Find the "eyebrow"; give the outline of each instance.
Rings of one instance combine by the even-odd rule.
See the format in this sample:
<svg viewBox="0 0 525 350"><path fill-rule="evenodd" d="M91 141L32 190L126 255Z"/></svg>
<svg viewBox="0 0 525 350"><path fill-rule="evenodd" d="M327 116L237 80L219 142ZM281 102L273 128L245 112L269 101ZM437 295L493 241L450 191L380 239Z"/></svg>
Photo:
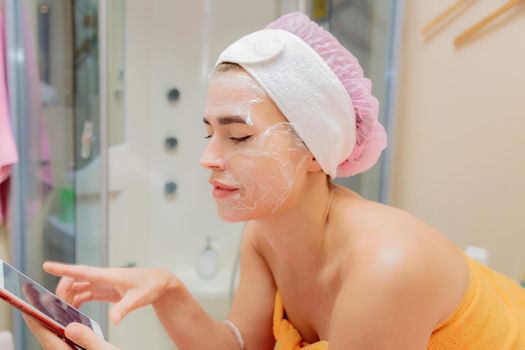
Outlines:
<svg viewBox="0 0 525 350"><path fill-rule="evenodd" d="M223 117L219 117L218 120L219 125L227 125L237 123L243 124L247 124L245 118L238 116L227 116ZM205 116L202 121L207 125L211 125L209 121Z"/></svg>

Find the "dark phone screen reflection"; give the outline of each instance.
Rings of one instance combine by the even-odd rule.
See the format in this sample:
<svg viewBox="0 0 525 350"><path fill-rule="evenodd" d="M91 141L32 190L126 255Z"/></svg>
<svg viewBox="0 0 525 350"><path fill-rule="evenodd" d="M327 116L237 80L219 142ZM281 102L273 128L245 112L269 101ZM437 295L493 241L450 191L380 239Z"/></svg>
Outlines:
<svg viewBox="0 0 525 350"><path fill-rule="evenodd" d="M9 265L4 262L3 267L4 280L5 288L11 293L33 306L41 312L65 327L70 323L75 322L80 323L92 328L89 318L84 315L35 282L31 280Z"/></svg>

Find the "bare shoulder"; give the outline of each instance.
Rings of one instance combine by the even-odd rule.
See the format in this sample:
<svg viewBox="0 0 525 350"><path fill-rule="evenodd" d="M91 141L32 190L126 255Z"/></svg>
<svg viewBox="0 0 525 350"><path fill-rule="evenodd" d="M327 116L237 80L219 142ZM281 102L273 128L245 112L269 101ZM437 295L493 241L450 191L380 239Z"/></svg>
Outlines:
<svg viewBox="0 0 525 350"><path fill-rule="evenodd" d="M435 326L439 321L443 306L443 299L439 290L440 285L418 261L414 256L401 251L389 250L378 253L367 262L360 261L345 278L334 304L330 321L329 341L332 349L380 349L389 348L413 350L426 348L429 339Z"/></svg>
<svg viewBox="0 0 525 350"><path fill-rule="evenodd" d="M346 271L355 270L356 266L383 268L405 268L423 272L432 273L437 279L445 273L449 282L455 281L450 279L454 274L455 270L460 277L454 282L464 279L467 269L467 265L460 250L448 237L438 230L410 213L395 207L364 199L349 191L349 195L342 193L339 207L334 214L335 238L339 246L346 250L343 264L347 267Z"/></svg>
<svg viewBox="0 0 525 350"><path fill-rule="evenodd" d="M336 299L332 321L336 324L343 322L356 322L364 327L363 334L378 332L386 335L385 339L391 338L393 343L397 342L402 346L405 339L421 337L418 339L411 339L412 343L424 342L430 335L436 325L449 317L460 303L466 290L468 282L468 268L461 252L445 235L406 211L360 198L351 200L345 203L344 195L335 218L340 218L337 231L340 241L346 241L344 258L341 262L341 289ZM355 313L356 307L376 321L367 327L367 323L349 316ZM398 334L389 334L388 322L384 320L392 320L391 326L399 330ZM404 334L399 328L400 324L409 326L414 332ZM387 328L382 329L376 325L380 323Z"/></svg>

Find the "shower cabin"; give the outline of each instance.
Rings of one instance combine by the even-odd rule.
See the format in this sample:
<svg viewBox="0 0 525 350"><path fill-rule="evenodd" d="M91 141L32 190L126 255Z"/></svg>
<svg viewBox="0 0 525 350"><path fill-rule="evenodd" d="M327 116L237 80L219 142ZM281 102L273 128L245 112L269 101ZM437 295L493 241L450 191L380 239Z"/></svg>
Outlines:
<svg viewBox="0 0 525 350"><path fill-rule="evenodd" d="M9 230L12 263L49 289L54 290L58 279L42 272L42 261L53 260L107 266L107 236L106 163L102 150L107 148L102 114L107 93L102 89L101 72L107 62L100 59L105 53L100 43L100 7L98 1L38 0L6 0L4 3L9 100L13 132L20 160L13 168L11 183ZM37 345L26 329L18 312L14 312L12 322L17 349L38 349ZM104 324L104 306L90 305L85 310ZM121 100L112 99L112 104L122 104ZM111 6L116 7L124 2L115 1Z"/></svg>
<svg viewBox="0 0 525 350"><path fill-rule="evenodd" d="M367 75L374 83L373 91L381 105L381 120L390 135L392 128L401 2L385 0L263 1L220 0L183 1L171 0L4 0L8 82L12 125L20 160L12 171L9 224L10 254L9 261L49 289L54 290L58 279L42 272L42 261L52 260L101 266L149 266L171 270L183 281L206 310L217 319L226 318L237 281L239 244L243 225L219 221L207 182L208 173L197 164L205 145L202 119L207 77L219 53L229 44L244 34L257 30L284 13L301 10L329 30L358 57ZM137 310L116 327L107 323L107 305L89 303L81 309L100 323L108 339L124 349L166 349L174 347L150 308ZM366 173L338 182L373 200L388 202L391 143L379 163ZM16 350L40 349L17 312L12 312L12 326L16 340ZM216 272L212 278L199 276L197 265L206 244L217 253Z"/></svg>

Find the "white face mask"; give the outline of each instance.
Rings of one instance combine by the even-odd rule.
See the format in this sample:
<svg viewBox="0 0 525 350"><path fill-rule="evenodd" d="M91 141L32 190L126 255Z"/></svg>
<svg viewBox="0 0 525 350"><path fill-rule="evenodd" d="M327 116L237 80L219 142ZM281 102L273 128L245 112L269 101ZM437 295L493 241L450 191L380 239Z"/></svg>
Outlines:
<svg viewBox="0 0 525 350"><path fill-rule="evenodd" d="M210 88L205 113L207 119L213 126L213 135L201 161L204 166L212 170L212 182L216 181L213 193L217 202L219 214L223 219L230 221L244 221L274 213L279 209L288 197L294 186L294 181L299 169L303 168L310 153L302 141L295 132L291 124L284 119L276 107L275 111L280 117L264 115L262 105L272 103L255 81L241 71L231 73L217 73L210 79ZM220 126L220 120L228 116L234 116L243 122ZM232 141L231 136L237 139Z"/></svg>

